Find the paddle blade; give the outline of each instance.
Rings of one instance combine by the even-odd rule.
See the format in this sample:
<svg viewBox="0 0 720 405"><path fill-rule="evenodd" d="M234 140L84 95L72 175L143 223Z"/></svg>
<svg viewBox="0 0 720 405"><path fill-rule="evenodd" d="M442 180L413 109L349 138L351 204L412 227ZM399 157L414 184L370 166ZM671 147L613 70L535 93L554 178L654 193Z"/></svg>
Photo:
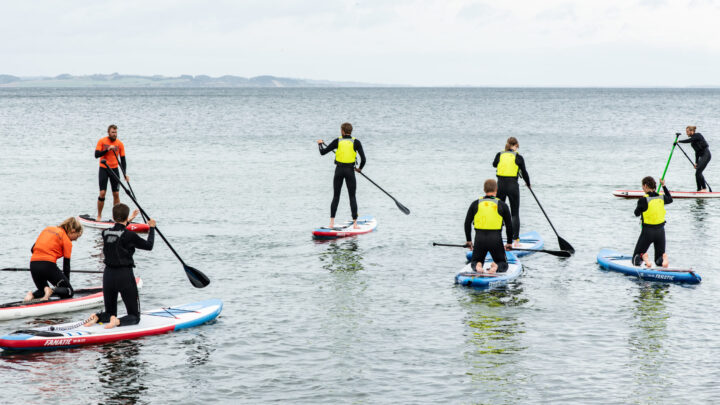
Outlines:
<svg viewBox="0 0 720 405"><path fill-rule="evenodd" d="M558 236L558 242L561 250L569 252L570 254L571 255L575 253L575 249L568 242L562 238Z"/></svg>
<svg viewBox="0 0 720 405"><path fill-rule="evenodd" d="M550 254L552 254L558 257L567 258L571 257L572 253L568 251L562 250L560 251L556 251Z"/></svg>
<svg viewBox="0 0 720 405"><path fill-rule="evenodd" d="M208 277L200 271L190 266L184 265L184 269L189 280L194 287L199 288L203 288L209 285L210 281Z"/></svg>
<svg viewBox="0 0 720 405"><path fill-rule="evenodd" d="M397 206L404 214L408 215L410 214L410 210L406 207L400 203L396 200L395 201Z"/></svg>

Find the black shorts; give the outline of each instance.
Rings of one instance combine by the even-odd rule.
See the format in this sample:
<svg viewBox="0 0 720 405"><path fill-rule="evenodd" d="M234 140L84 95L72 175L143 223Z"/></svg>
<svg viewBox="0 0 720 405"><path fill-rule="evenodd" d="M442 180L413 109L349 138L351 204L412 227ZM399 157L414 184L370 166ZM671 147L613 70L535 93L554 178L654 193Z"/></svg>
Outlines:
<svg viewBox="0 0 720 405"><path fill-rule="evenodd" d="M107 191L107 183L109 178L111 185L111 190L114 192L119 192L119 184L118 180L120 176L119 168L110 169L116 174L117 178L112 176L108 174L105 167L100 167L99 172L99 187L100 191Z"/></svg>

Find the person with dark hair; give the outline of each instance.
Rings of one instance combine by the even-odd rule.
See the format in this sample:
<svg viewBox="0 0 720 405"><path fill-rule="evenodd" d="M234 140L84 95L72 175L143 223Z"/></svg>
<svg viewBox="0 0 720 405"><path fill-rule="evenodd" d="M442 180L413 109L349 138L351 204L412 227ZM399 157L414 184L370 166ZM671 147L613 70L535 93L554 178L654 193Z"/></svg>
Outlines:
<svg viewBox="0 0 720 405"><path fill-rule="evenodd" d="M135 265L133 258L135 249L152 250L154 242L155 220L149 218L148 223L150 228L147 240L143 239L135 233L126 229L129 213L129 207L121 203L113 206L113 219L116 223L113 227L102 231L104 260L105 266L103 277L103 292L105 311L92 315L85 326L89 326L97 322L106 323L105 328L109 329L119 326L133 325L140 322L140 308L139 297L133 269ZM118 294L120 294L127 310L127 316L117 318L117 302Z"/></svg>
<svg viewBox="0 0 720 405"><path fill-rule="evenodd" d="M330 228L334 228L334 221L338 206L343 182L344 181L347 187L348 191L353 222L353 228L357 229L358 208L356 198L356 184L355 171L361 172L366 163L366 158L360 140L351 136L353 128L351 124L347 122L341 125L341 136L330 143L327 147L323 147L323 139L317 141L321 155L325 155L331 151L336 150L335 157L335 163L336 167L333 182L333 198L331 203ZM361 157L361 162L358 168L354 168L357 162L357 155Z"/></svg>
<svg viewBox="0 0 720 405"><path fill-rule="evenodd" d="M110 176L101 160L105 160L110 169L114 171L118 179L120 178L119 165L122 165L123 172L126 173L127 168L124 145L121 141L117 139L117 125L110 125L107 130L108 136L100 139L97 143L94 156L101 159L99 171L99 186L100 190L97 205L98 212L97 221L102 221L102 214L107 188L107 183L109 179L113 196L113 206L120 203L118 180L114 176ZM121 159L119 163L115 155ZM129 181L128 175L124 180Z"/></svg>
<svg viewBox="0 0 720 405"><path fill-rule="evenodd" d="M519 146L518 140L514 137L508 137L504 151L496 153L492 166L497 168L496 172L498 187L497 198L504 202L508 197L512 214L513 246L518 247L519 243L520 217L519 219L520 197L518 178L520 172L528 188L530 188L530 179L526 169L523 157L517 153Z"/></svg>
<svg viewBox="0 0 720 405"><path fill-rule="evenodd" d="M696 133L696 126L688 126L686 129L686 133L689 139L677 141L680 143L690 143L695 153L695 162L694 166L696 170L695 172L697 192L707 192L705 179L702 173L705 169L711 159L711 156L708 143L707 142L701 133Z"/></svg>
<svg viewBox="0 0 720 405"><path fill-rule="evenodd" d="M642 216L641 221L642 229L634 250L632 259L633 265L639 266L643 261L648 268L652 267L653 263L649 260L648 251L650 245L654 245L654 262L657 266L661 266L667 268L669 264L667 255L665 252L666 243L664 226L665 224L665 205L672 203L673 200L663 178L660 181L663 191L659 195L656 191L656 182L650 175L642 179L642 189L646 193L644 197L639 199L634 212L635 216Z"/></svg>
<svg viewBox="0 0 720 405"><path fill-rule="evenodd" d="M498 189L497 182L492 179L487 179L484 184L485 196L473 202L470 206L466 215L464 226L468 248L473 250L471 261L471 267L473 271L482 272L485 259L488 252L490 252L493 262L488 273L505 272L508 268L505 252L513 247L510 242L513 231L513 226L509 208L504 202L496 198ZM503 246L502 233L503 224L505 225L508 243ZM471 230L473 224L475 229L475 244L472 243Z"/></svg>
<svg viewBox="0 0 720 405"><path fill-rule="evenodd" d="M48 227L43 230L31 248L32 255L30 265L30 272L37 289L26 294L24 301L30 301L34 299L48 300L54 294L62 298L70 298L75 294L70 282L70 262L72 250L72 242L78 239L83 234L83 227L75 217L70 217L56 227ZM61 256L63 260L63 271L59 269L56 262ZM48 283L55 285L54 289L48 286Z"/></svg>

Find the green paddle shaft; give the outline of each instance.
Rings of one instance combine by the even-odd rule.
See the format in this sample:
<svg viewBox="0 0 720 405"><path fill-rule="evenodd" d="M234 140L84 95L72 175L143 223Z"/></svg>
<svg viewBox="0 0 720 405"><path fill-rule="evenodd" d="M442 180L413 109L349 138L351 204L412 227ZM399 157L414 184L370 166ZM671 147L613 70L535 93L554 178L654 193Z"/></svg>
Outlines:
<svg viewBox="0 0 720 405"><path fill-rule="evenodd" d="M669 157L662 175L660 179L661 181L664 180L666 174L672 157L673 153L678 141L679 135L680 134L676 133L676 138L670 153ZM656 191L658 193L660 192L662 188L662 184L658 184L658 187Z"/></svg>

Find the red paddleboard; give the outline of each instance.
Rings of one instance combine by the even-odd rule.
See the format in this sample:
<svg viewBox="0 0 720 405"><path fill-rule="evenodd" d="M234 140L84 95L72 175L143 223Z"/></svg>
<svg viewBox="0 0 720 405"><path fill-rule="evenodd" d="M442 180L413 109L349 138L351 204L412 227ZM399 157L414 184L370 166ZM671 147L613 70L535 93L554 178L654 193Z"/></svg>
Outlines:
<svg viewBox="0 0 720 405"><path fill-rule="evenodd" d="M110 220L96 221L94 218L87 214L82 214L77 217L78 220L83 226L100 229L108 229L114 226L115 222ZM131 231L141 233L149 232L149 224L132 222L127 225L126 228Z"/></svg>
<svg viewBox="0 0 720 405"><path fill-rule="evenodd" d="M720 192L703 192L681 191L670 191L672 198L720 198ZM639 198L643 197L646 193L641 190L616 190L612 192L614 196L624 198Z"/></svg>

